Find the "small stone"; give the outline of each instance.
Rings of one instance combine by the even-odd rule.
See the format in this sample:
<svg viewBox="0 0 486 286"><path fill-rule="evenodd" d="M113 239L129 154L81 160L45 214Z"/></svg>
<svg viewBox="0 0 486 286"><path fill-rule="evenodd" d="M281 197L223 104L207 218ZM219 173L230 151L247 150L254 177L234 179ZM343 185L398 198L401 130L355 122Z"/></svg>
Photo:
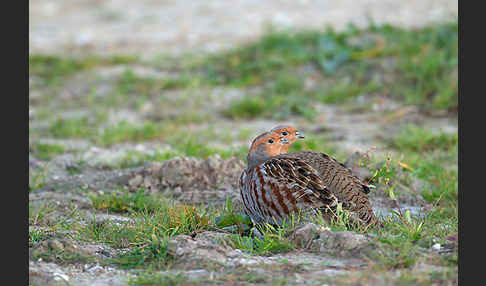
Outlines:
<svg viewBox="0 0 486 286"><path fill-rule="evenodd" d="M100 266L100 265L96 265L87 269L87 272L91 273L95 273L95 274L99 273L103 273L104 271L103 267Z"/></svg>
<svg viewBox="0 0 486 286"><path fill-rule="evenodd" d="M109 222L113 222L114 224L119 225L132 222L133 220L127 217L120 216L116 215L102 214L97 214L92 217L92 221L96 224L99 225L103 225Z"/></svg>
<svg viewBox="0 0 486 286"><path fill-rule="evenodd" d="M148 176L144 178L143 182L143 186L146 188L152 187L151 186L155 183L152 181L154 181L151 176Z"/></svg>
<svg viewBox="0 0 486 286"><path fill-rule="evenodd" d="M177 260L198 264L202 261L215 261L221 263L225 263L229 258L238 256L238 254L230 247L222 245L214 240L214 236L209 234L209 232L205 235L197 235L195 239L187 235L178 235L171 239L168 244L168 251L174 255Z"/></svg>
<svg viewBox="0 0 486 286"><path fill-rule="evenodd" d="M305 281L302 276L297 273L295 273L295 275L296 283L301 284L305 283Z"/></svg>
<svg viewBox="0 0 486 286"><path fill-rule="evenodd" d="M57 250L62 251L64 250L64 247L62 243L58 240L49 240L48 243L48 247L53 250Z"/></svg>
<svg viewBox="0 0 486 286"><path fill-rule="evenodd" d="M440 250L441 248L441 244L437 243L435 244L431 247L435 250Z"/></svg>
<svg viewBox="0 0 486 286"><path fill-rule="evenodd" d="M129 181L129 185L132 187L137 187L141 185L143 181L143 177L140 175L136 175L135 177L130 180Z"/></svg>
<svg viewBox="0 0 486 286"><path fill-rule="evenodd" d="M54 274L53 272L54 280L58 281L62 280L67 281L69 281L69 276L68 276L65 274L57 272L55 272Z"/></svg>
<svg viewBox="0 0 486 286"><path fill-rule="evenodd" d="M304 247L308 246L313 239L319 237L320 227L312 223L307 223L303 225L296 228L291 235L290 238L298 247Z"/></svg>
<svg viewBox="0 0 486 286"><path fill-rule="evenodd" d="M456 234L446 237L446 240L451 241L457 241L457 234Z"/></svg>
<svg viewBox="0 0 486 286"><path fill-rule="evenodd" d="M365 252L363 250L369 246L370 246L368 239L365 235L359 234L354 233L349 231L340 231L336 232L327 231L320 233L320 253L328 253L340 255L345 256L348 254L362 254Z"/></svg>

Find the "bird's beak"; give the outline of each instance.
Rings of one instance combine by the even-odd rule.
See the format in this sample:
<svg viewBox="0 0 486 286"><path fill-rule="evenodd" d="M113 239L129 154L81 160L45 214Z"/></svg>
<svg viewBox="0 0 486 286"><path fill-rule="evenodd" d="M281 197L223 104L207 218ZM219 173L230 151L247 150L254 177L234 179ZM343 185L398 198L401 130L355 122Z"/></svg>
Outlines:
<svg viewBox="0 0 486 286"><path fill-rule="evenodd" d="M283 138L280 138L281 143L284 144L289 144L289 141L286 139L282 137Z"/></svg>
<svg viewBox="0 0 486 286"><path fill-rule="evenodd" d="M298 131L296 131L296 137L299 138L305 138L304 134L302 132Z"/></svg>

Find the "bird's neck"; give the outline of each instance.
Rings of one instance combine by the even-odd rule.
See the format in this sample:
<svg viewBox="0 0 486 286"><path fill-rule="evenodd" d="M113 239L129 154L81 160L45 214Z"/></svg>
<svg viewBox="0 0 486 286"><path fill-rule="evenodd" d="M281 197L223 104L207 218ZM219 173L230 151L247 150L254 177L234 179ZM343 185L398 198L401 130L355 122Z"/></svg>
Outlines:
<svg viewBox="0 0 486 286"><path fill-rule="evenodd" d="M247 169L249 170L262 163L266 160L272 157L258 152L252 152L247 155L247 165L248 165Z"/></svg>

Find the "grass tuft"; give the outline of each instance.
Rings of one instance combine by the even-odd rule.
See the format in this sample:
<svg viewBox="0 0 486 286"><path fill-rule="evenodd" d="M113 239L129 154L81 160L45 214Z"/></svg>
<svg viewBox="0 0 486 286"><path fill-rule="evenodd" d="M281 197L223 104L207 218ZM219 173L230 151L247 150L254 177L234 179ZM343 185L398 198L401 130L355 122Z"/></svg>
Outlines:
<svg viewBox="0 0 486 286"><path fill-rule="evenodd" d="M110 260L119 266L123 269L144 268L148 266L153 269L161 269L166 266L171 257L168 250L167 239L163 238L164 239L155 239L151 242L146 244L146 245L134 247L128 251L122 254L118 258Z"/></svg>
<svg viewBox="0 0 486 286"><path fill-rule="evenodd" d="M29 147L29 152L31 152L35 157L40 159L43 160L49 160L58 155L62 154L66 152L65 147L59 144L36 143L35 143L30 146Z"/></svg>
<svg viewBox="0 0 486 286"><path fill-rule="evenodd" d="M45 233L41 230L35 229L33 230L29 230L29 243L35 243L40 241L44 239L46 237Z"/></svg>
<svg viewBox="0 0 486 286"><path fill-rule="evenodd" d="M143 211L154 212L161 209L166 207L167 203L166 202L152 196L147 196L144 191L141 189L134 193L124 192L120 194L114 193L105 194L101 195L93 195L93 194L89 196L95 209L107 210L113 212L136 212Z"/></svg>
<svg viewBox="0 0 486 286"><path fill-rule="evenodd" d="M396 148L398 150L404 151L423 152L437 150L443 150L447 151L452 149L457 146L458 140L457 134L447 134L442 132L436 133L429 129L413 125L407 125L402 130L400 134L390 142L390 147Z"/></svg>
<svg viewBox="0 0 486 286"><path fill-rule="evenodd" d="M89 57L81 59L65 58L54 56L48 56L33 54L35 55L29 55L29 74L39 76L47 86L52 86L59 85L66 78L77 72L103 65L120 65L133 63L137 61L137 57L123 56L99 57Z"/></svg>

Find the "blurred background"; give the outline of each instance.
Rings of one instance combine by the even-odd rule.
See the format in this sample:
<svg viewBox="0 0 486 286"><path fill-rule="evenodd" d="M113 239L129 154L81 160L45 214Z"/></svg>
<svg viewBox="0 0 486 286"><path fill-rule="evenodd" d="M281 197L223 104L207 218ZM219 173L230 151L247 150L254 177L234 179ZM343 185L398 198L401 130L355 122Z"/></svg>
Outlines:
<svg viewBox="0 0 486 286"><path fill-rule="evenodd" d="M457 19L458 2L451 0L425 0L397 1L389 0L345 1L275 0L263 1L247 0L224 1L218 0L196 1L136 1L120 0L116 1L84 0L48 1L30 0L29 5L30 53L55 53L72 54L72 52L109 54L118 53L136 53L146 57L162 53L179 54L185 52L203 51L214 52L236 47L241 44L257 40L264 33L267 26L285 29L289 28L302 29L308 28L321 29L328 25L341 30L351 23L359 27L367 27L373 20L377 25L386 23L406 27L420 27L431 23Z"/></svg>
<svg viewBox="0 0 486 286"><path fill-rule="evenodd" d="M347 152L365 151L372 146L382 146L382 139L400 131L404 122L455 133L457 128L457 1L448 0L412 1L147 1L42 1L30 0L29 5L29 131L31 155L39 159L45 159L64 152L77 153L77 160L93 164L133 166L145 160L156 160L182 154L205 157L212 154L244 156L251 140L256 134L281 123L291 123L309 133L308 145L314 140L328 144L320 149L333 148Z"/></svg>

